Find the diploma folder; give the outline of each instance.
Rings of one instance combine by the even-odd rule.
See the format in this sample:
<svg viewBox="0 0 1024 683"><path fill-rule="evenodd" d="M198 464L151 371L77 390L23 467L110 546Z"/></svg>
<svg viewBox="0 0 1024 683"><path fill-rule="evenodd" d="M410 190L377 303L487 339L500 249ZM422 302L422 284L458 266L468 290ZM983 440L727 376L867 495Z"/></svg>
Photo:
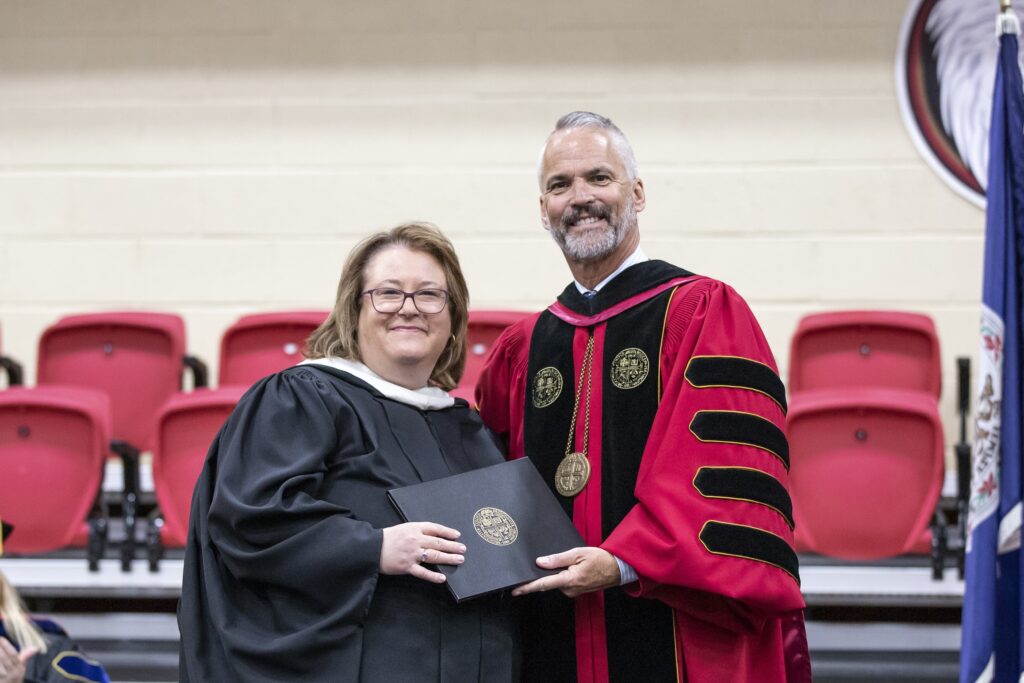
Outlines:
<svg viewBox="0 0 1024 683"><path fill-rule="evenodd" d="M425 521L438 523L461 531L459 541L467 547L463 565L437 565L437 570L445 575L448 588L457 602L515 586L558 572L536 566L536 558L585 545L582 538L528 457L514 460L443 478L387 491L389 497L405 521Z"/></svg>

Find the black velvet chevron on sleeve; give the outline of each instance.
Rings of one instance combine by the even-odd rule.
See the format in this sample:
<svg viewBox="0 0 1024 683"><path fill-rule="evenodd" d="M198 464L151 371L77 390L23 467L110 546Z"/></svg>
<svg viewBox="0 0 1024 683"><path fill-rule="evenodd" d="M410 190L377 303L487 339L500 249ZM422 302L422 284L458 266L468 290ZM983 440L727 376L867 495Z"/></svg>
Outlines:
<svg viewBox="0 0 1024 683"><path fill-rule="evenodd" d="M753 502L764 505L778 512L784 518L791 530L794 526L791 498L783 485L776 479L767 473L754 469L738 467L701 467L694 479L693 485L703 497Z"/></svg>
<svg viewBox="0 0 1024 683"><path fill-rule="evenodd" d="M725 387L751 390L766 395L778 404L785 414L787 409L784 384L772 368L762 363L745 358L728 356L698 356L690 359L685 372L686 381L696 388Z"/></svg>
<svg viewBox="0 0 1024 683"><path fill-rule="evenodd" d="M744 558L762 562L775 566L787 572L799 583L798 557L787 542L778 536L757 528L716 521L708 521L700 532L700 539L709 552L716 554Z"/></svg>
<svg viewBox="0 0 1024 683"><path fill-rule="evenodd" d="M700 441L746 445L764 450L774 455L789 469L789 452L787 440L783 432L770 421L755 414L733 411L702 410L696 413L690 424L690 430Z"/></svg>

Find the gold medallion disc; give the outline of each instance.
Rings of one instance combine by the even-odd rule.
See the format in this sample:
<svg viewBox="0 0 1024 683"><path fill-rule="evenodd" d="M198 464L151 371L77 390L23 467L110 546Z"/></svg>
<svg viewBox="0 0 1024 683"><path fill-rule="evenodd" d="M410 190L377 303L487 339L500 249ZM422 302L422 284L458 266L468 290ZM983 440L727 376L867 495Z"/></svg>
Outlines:
<svg viewBox="0 0 1024 683"><path fill-rule="evenodd" d="M578 452L574 452L567 455L560 463L555 474L555 481L556 489L560 495L567 497L573 497L583 490L589 479L591 471L589 462L585 454Z"/></svg>

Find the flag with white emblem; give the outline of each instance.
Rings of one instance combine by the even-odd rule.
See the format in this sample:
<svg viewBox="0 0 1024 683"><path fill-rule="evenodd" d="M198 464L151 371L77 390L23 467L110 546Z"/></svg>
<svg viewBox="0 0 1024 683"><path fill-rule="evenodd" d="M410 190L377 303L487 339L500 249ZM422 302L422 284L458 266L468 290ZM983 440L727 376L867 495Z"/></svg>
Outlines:
<svg viewBox="0 0 1024 683"><path fill-rule="evenodd" d="M1022 475L1021 464L1021 279L1024 244L1024 87L1018 62L1019 21L1009 9L999 19L1000 51L996 74L990 131L981 338L975 401L975 437L973 445L965 592L963 609L960 682L969 683L984 681L1020 681L1023 669L1021 640L1024 609L1020 549Z"/></svg>

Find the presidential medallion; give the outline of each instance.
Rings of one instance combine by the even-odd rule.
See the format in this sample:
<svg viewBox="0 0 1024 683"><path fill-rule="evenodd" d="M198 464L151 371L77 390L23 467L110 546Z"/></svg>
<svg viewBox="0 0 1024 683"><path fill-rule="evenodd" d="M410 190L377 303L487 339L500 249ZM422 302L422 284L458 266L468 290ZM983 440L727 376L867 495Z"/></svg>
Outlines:
<svg viewBox="0 0 1024 683"><path fill-rule="evenodd" d="M491 544L499 546L506 546L515 542L518 536L518 528L513 518L499 508L485 507L477 510L473 517L473 525L476 532L482 539Z"/></svg>
<svg viewBox="0 0 1024 683"><path fill-rule="evenodd" d="M555 485L559 494L565 497L573 497L582 491L589 479L591 470L589 462L585 454L578 452L574 452L567 455L560 463L555 474Z"/></svg>
<svg viewBox="0 0 1024 683"><path fill-rule="evenodd" d="M556 368L549 366L539 370L535 376L532 387L532 399L533 405L537 408L543 408L549 406L560 396L563 385L563 381L561 373Z"/></svg>
<svg viewBox="0 0 1024 683"><path fill-rule="evenodd" d="M614 358L611 365L610 377L614 386L624 390L636 388L643 383L649 374L650 364L646 353L638 348L626 348L619 352Z"/></svg>

